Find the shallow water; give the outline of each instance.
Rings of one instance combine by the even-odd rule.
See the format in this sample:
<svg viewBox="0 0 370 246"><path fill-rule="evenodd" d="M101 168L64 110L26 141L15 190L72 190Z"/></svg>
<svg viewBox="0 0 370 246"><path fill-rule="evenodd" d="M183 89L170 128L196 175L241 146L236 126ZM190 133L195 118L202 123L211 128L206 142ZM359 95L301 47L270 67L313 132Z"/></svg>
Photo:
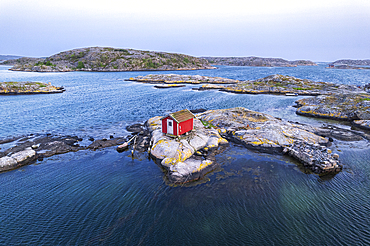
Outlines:
<svg viewBox="0 0 370 246"><path fill-rule="evenodd" d="M332 148L340 157L345 166L344 170L334 177L324 178L302 172L299 165L291 158L258 153L233 145L218 156L219 169L208 174L202 181L188 185L172 187L166 184L161 170L145 153L132 158L129 152L117 153L113 147L97 151L83 151L56 156L16 170L0 174L0 245L25 244L46 245L251 245L365 245L370 243L370 233L368 229L370 222L370 153L367 142L348 143L335 141ZM82 73L27 73L6 71L6 67L0 67L0 81L40 81L67 88L64 94L12 96L0 96L0 138L40 132L50 132L56 134L75 134L81 136L106 137L112 134L119 135L128 134L123 127L134 122L142 122L151 117L186 108L192 109L201 108L209 109L241 106L285 119L313 124L334 123L329 121L308 118L295 115L295 109L291 107L297 98L266 95L242 95L211 91L200 92L191 90L192 86L167 90L155 89L152 85L128 82L123 79L152 72ZM277 68L222 67L217 70L179 71L170 73L218 76L243 80L260 78L276 73L314 80L358 85L369 82L370 71L352 70L330 70L321 65L317 67Z"/></svg>

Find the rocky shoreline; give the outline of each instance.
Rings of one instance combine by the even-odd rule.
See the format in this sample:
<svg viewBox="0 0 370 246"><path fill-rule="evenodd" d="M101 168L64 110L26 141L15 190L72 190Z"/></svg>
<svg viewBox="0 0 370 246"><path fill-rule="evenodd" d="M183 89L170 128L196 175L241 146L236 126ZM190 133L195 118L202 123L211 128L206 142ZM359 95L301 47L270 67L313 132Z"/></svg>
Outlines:
<svg viewBox="0 0 370 246"><path fill-rule="evenodd" d="M341 171L343 166L338 154L333 152L329 148L334 138L343 141L355 141L370 140L370 135L359 131L347 130L332 126L316 127L285 121L269 115L238 107L238 108L211 110L199 110L194 121L194 130L186 135L175 137L164 134L161 130L161 115L149 119L143 124L135 124L126 128L133 134L127 136L117 137L110 136L110 138L97 140L90 138L91 143L85 146L79 145L83 139L76 136L32 135L15 138L0 140L0 145L3 149L0 153L0 172L12 170L44 158L59 154L83 150L95 150L115 146L119 152L127 150L129 139L135 139L131 142L132 148L136 151L149 154L164 171L168 182L172 184L181 184L200 179L205 175L218 167L215 155L228 150L230 142L241 145L248 149L264 153L283 155L288 155L299 161L308 172L315 173L320 175L335 174ZM4 149L4 144L10 147Z"/></svg>
<svg viewBox="0 0 370 246"><path fill-rule="evenodd" d="M62 93L66 90L62 87L60 87L52 86L50 83L48 84L40 82L0 82L0 95L18 95L39 94L49 94L58 93Z"/></svg>
<svg viewBox="0 0 370 246"><path fill-rule="evenodd" d="M0 148L4 144L11 146L4 150L0 151L0 172L12 170L32 163L37 160L42 160L45 158L55 155L89 149L94 150L118 145L127 140L127 137L119 137L115 138L112 136L108 139L95 140L91 138L92 143L86 146L80 146L79 142L83 141L83 139L76 136L61 136L46 134L31 134L31 135L15 138L0 140Z"/></svg>

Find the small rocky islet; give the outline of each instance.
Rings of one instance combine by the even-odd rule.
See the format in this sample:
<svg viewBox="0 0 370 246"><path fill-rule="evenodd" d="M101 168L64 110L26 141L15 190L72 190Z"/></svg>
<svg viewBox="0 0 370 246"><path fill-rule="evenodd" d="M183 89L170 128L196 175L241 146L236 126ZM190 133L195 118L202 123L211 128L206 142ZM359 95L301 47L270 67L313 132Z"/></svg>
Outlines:
<svg viewBox="0 0 370 246"><path fill-rule="evenodd" d="M164 85L171 84L202 84L206 83L215 84L235 84L239 82L238 80L228 79L229 78L213 77L197 75L189 75L167 74L148 74L150 75L142 76L132 77L126 80L131 81L155 84L166 84Z"/></svg>
<svg viewBox="0 0 370 246"><path fill-rule="evenodd" d="M343 60L338 60L329 64L328 65L326 68L333 69L370 69L370 59L362 60L357 60L345 59L341 59Z"/></svg>
<svg viewBox="0 0 370 246"><path fill-rule="evenodd" d="M312 117L323 118L346 121L350 121L354 126L368 130L370 130L370 94L366 93L352 93L348 94L323 95L319 96L301 99L297 101L295 107L297 107L296 113L300 115L308 116Z"/></svg>
<svg viewBox="0 0 370 246"><path fill-rule="evenodd" d="M45 84L47 83L39 82L32 82L26 81L28 82L0 82L0 95L13 95L34 94L46 94L61 93L65 91L66 90L62 87L58 87L51 85L51 83Z"/></svg>

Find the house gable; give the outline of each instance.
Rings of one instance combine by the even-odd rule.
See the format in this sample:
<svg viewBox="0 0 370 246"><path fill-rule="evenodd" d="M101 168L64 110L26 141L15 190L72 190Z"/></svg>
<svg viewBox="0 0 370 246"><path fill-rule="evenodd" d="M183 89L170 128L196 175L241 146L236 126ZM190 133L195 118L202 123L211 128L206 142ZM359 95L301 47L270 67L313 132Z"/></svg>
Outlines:
<svg viewBox="0 0 370 246"><path fill-rule="evenodd" d="M170 113L170 114L162 118L162 132L168 134L172 134L178 136L190 131L193 129L193 118L195 118L194 114L192 114L189 110L185 109L174 113ZM169 129L168 128L168 120L173 120L173 130Z"/></svg>

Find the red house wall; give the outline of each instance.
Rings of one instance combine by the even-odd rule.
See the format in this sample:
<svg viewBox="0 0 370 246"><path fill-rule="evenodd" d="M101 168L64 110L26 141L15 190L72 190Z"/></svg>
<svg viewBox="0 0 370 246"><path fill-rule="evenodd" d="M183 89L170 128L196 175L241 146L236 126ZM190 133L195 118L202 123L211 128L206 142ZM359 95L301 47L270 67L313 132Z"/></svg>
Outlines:
<svg viewBox="0 0 370 246"><path fill-rule="evenodd" d="M167 134L168 133L167 126L167 120L169 119L173 120L173 135L177 135L177 127L178 129L177 124L178 126L177 122L170 117L169 116L163 119L162 120L162 132Z"/></svg>
<svg viewBox="0 0 370 246"><path fill-rule="evenodd" d="M178 127L178 123L174 120L173 121L173 135L177 135L176 136L178 135L177 131Z"/></svg>
<svg viewBox="0 0 370 246"><path fill-rule="evenodd" d="M165 117L167 118L163 118L162 121L162 131L163 133L167 133L167 119L170 117Z"/></svg>
<svg viewBox="0 0 370 246"><path fill-rule="evenodd" d="M168 132L167 125L167 121L168 119L172 119L173 121L173 127L174 127L173 131L173 135L181 135L192 130L193 128L193 119L190 119L179 124L177 124L177 122L170 117L169 116L163 119L162 120L162 132L167 134ZM178 130L180 131L177 131Z"/></svg>
<svg viewBox="0 0 370 246"><path fill-rule="evenodd" d="M193 119L189 119L189 120L182 122L179 124L179 135L181 135L192 130L193 128Z"/></svg>

